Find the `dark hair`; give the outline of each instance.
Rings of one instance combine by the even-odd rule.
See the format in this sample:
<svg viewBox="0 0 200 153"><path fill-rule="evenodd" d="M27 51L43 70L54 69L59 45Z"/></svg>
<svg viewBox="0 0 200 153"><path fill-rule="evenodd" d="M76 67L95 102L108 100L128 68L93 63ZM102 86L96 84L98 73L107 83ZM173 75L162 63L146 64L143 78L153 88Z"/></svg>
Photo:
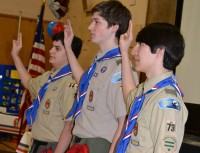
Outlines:
<svg viewBox="0 0 200 153"><path fill-rule="evenodd" d="M161 23L153 23L148 25L141 30L138 34L136 38L136 42L141 42L146 44L151 48L151 52L154 53L156 53L156 51L159 47L160 48L165 50L164 55L163 63L163 67L169 70L174 70L176 67L181 61L184 55L184 51L185 45L184 39L180 31L177 27L173 25L168 23L164 23L160 22Z"/></svg>
<svg viewBox="0 0 200 153"><path fill-rule="evenodd" d="M80 54L82 46L82 42L84 42L78 37L74 36L72 43L72 45L71 46L75 56L77 57L75 58L78 58ZM55 33L57 34L53 35L52 40L55 41L59 41L59 39L62 43L64 47L64 32L58 32L60 33Z"/></svg>
<svg viewBox="0 0 200 153"><path fill-rule="evenodd" d="M96 13L94 12L99 12L99 15L105 19L108 23L108 27L110 27L114 25L119 25L119 28L117 32L116 31L116 36L119 40L121 34L123 34L127 31L129 23L132 17L130 12L123 4L116 0L110 0L108 1L104 1L98 4L92 8L92 14Z"/></svg>

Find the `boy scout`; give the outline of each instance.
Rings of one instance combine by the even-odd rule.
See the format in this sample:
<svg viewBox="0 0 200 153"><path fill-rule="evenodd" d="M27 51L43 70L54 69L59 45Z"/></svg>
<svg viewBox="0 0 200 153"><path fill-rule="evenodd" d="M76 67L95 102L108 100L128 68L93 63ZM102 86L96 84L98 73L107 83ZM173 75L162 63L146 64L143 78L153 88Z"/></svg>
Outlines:
<svg viewBox="0 0 200 153"><path fill-rule="evenodd" d="M132 25L130 21L129 31L120 38L120 47L122 54L122 85L124 97L127 102L128 108L130 105L129 114L125 130L117 148L117 153L172 153L179 152L182 142L184 133L184 129L188 114L187 110L182 99L183 95L178 85L175 77L173 71L180 62L184 55L184 39L176 27L167 23L153 23L143 28L138 34L136 38L136 44L132 51L135 60L136 70L146 74L147 80L136 88L132 75L130 72L130 66L128 62L128 49L132 40Z"/></svg>
<svg viewBox="0 0 200 153"><path fill-rule="evenodd" d="M49 51L50 57L49 61L53 67L51 71L48 71L41 75L36 78L32 78L31 76L25 68L19 56L19 52L22 47L22 35L20 32L18 35L18 39L13 41L13 46L11 54L19 74L24 87L28 89L31 95L34 100L31 107L27 111L26 115L28 124L32 126L32 130L33 142L30 153L39 153L46 148L46 149L50 148L54 151L59 138L62 131L65 125L71 123L71 119L68 119L65 124L64 119L73 105L76 89L70 87L70 83L75 83L68 61L64 46L64 33L60 32L53 36L53 48ZM79 56L82 44L82 40L78 37L74 37L72 45L72 48L76 57Z"/></svg>
<svg viewBox="0 0 200 153"><path fill-rule="evenodd" d="M118 45L120 35L126 32L131 15L129 10L118 1L113 0L111 1L104 1L96 5L92 10L92 19L88 29L89 29L91 41L99 46L100 50L98 53L89 69L85 73L75 58L71 49L70 41L73 37L73 32L71 28L70 22L65 27L65 47L75 79L79 85L79 89L75 105L71 111L70 115L74 115L75 119L75 125L72 133L75 135L73 143L87 144L91 153L113 153L123 126L126 114L126 110L121 89L121 54ZM63 133L63 140L60 139L56 151L58 153L63 152L69 145L69 140L66 133ZM137 79L137 75L134 71L135 79Z"/></svg>

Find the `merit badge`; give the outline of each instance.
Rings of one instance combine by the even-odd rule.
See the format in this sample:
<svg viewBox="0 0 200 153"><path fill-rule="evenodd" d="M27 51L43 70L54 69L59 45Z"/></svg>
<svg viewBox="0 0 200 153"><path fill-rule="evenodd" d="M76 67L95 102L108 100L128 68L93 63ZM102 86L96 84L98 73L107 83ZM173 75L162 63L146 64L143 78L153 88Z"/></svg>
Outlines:
<svg viewBox="0 0 200 153"><path fill-rule="evenodd" d="M172 153L176 151L177 146L177 142L175 138L171 136L166 136L160 141L162 141L161 144L162 149L167 153Z"/></svg>
<svg viewBox="0 0 200 153"><path fill-rule="evenodd" d="M139 146L139 141L132 139L131 140L131 144L135 146Z"/></svg>
<svg viewBox="0 0 200 153"><path fill-rule="evenodd" d="M95 77L99 76L98 75L98 73L96 72L92 75Z"/></svg>
<svg viewBox="0 0 200 153"><path fill-rule="evenodd" d="M50 106L50 100L48 98L47 101L45 103L45 107L47 110Z"/></svg>
<svg viewBox="0 0 200 153"><path fill-rule="evenodd" d="M118 72L114 74L111 79L112 82L115 83L121 82L122 78L122 76L121 72Z"/></svg>
<svg viewBox="0 0 200 153"><path fill-rule="evenodd" d="M138 132L138 124L137 121L134 127L134 131L133 129L134 136L137 136Z"/></svg>
<svg viewBox="0 0 200 153"><path fill-rule="evenodd" d="M167 127L166 128L167 132L175 132L176 128L176 122L174 121L167 121Z"/></svg>
<svg viewBox="0 0 200 153"><path fill-rule="evenodd" d="M101 73L104 73L107 69L107 67L105 66L101 68Z"/></svg>
<svg viewBox="0 0 200 153"><path fill-rule="evenodd" d="M91 90L89 94L89 102L92 102L93 98L93 91Z"/></svg>
<svg viewBox="0 0 200 153"><path fill-rule="evenodd" d="M180 103L175 99L171 98L164 98L160 100L159 100L158 104L159 108L164 109L172 109L178 111L180 111L181 107Z"/></svg>

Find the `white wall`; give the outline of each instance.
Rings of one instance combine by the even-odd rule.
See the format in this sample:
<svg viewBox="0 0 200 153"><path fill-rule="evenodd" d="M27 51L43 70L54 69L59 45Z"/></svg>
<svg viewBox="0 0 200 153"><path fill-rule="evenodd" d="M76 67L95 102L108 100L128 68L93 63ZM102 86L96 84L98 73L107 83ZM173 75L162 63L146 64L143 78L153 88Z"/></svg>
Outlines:
<svg viewBox="0 0 200 153"><path fill-rule="evenodd" d="M185 51L185 57L184 57L182 62L181 63L177 68L176 73L178 81L185 95L184 100L186 102L191 103L200 104L200 59L199 61L200 55L200 0L184 0L183 10L181 28L182 33L185 39L186 46Z"/></svg>

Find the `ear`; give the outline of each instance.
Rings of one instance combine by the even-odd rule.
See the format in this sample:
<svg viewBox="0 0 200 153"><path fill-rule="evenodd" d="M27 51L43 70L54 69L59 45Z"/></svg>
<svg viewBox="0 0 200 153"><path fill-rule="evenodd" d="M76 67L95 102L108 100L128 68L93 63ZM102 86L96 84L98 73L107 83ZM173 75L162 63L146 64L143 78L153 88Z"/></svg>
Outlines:
<svg viewBox="0 0 200 153"><path fill-rule="evenodd" d="M156 56L159 58L163 58L164 56L165 48L158 48L156 52Z"/></svg>
<svg viewBox="0 0 200 153"><path fill-rule="evenodd" d="M119 28L119 25L117 24L112 26L112 30L115 34Z"/></svg>

